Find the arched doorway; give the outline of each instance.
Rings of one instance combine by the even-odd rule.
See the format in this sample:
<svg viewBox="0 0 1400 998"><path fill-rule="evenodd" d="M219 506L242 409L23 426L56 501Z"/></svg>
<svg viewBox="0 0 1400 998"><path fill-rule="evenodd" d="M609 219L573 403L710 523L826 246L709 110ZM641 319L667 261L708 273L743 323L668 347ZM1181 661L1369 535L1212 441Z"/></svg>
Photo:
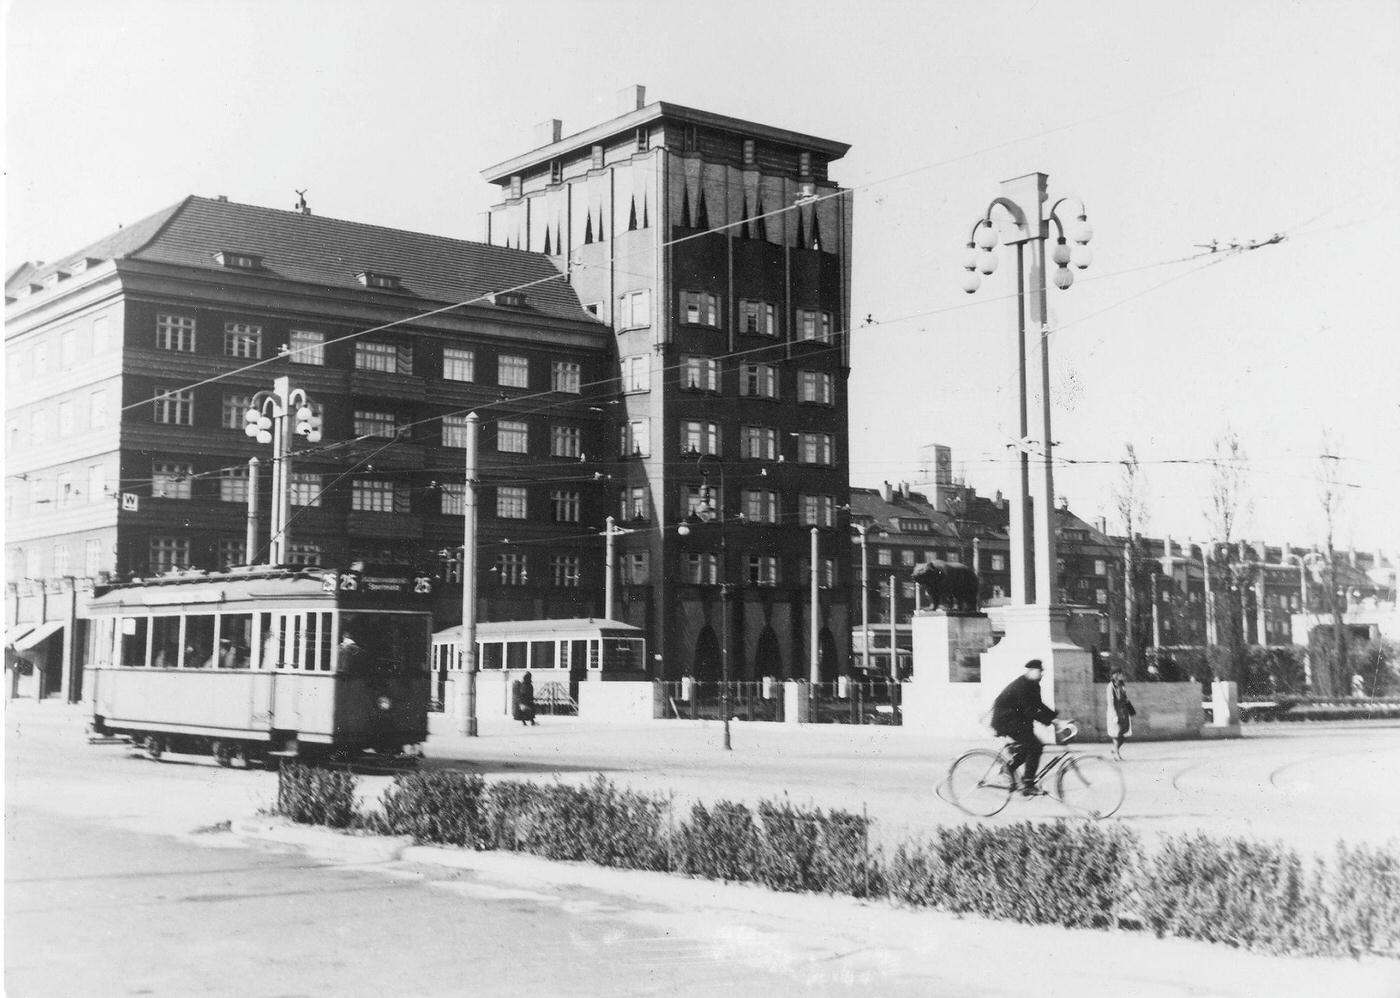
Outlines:
<svg viewBox="0 0 1400 998"><path fill-rule="evenodd" d="M822 682L834 682L837 677L837 650L834 637L828 628L823 628L819 634L818 645L818 664L819 674Z"/></svg>
<svg viewBox="0 0 1400 998"><path fill-rule="evenodd" d="M755 676L759 678L767 676L778 678L786 678L780 645L773 629L768 625L761 633L756 646L754 662Z"/></svg>
<svg viewBox="0 0 1400 998"><path fill-rule="evenodd" d="M697 637L691 674L697 681L710 682L720 682L722 675L721 649L713 628L706 626Z"/></svg>

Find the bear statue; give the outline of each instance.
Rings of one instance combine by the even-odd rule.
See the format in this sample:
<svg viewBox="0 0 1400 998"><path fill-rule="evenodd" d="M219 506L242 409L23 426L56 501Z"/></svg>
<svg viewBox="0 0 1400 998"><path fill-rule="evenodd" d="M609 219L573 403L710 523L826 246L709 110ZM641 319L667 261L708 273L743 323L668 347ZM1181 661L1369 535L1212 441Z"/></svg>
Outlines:
<svg viewBox="0 0 1400 998"><path fill-rule="evenodd" d="M912 571L912 577L922 588L927 598L929 609L945 608L953 611L973 613L978 612L980 580L975 571L961 564L938 560L929 560L918 566Z"/></svg>

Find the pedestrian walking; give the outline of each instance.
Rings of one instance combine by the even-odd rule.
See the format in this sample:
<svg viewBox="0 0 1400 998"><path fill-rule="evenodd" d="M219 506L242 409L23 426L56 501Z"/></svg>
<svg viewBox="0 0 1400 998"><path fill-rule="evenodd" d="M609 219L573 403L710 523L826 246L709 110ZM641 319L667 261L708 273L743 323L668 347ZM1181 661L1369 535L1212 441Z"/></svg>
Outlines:
<svg viewBox="0 0 1400 998"><path fill-rule="evenodd" d="M537 725L532 675L527 671L516 685L516 702L515 706L516 718L524 725Z"/></svg>
<svg viewBox="0 0 1400 998"><path fill-rule="evenodd" d="M1124 674L1121 668L1114 668L1111 674L1108 695L1108 709L1113 736L1115 758L1122 760L1121 749L1125 739L1132 734L1132 717L1137 713L1127 693Z"/></svg>

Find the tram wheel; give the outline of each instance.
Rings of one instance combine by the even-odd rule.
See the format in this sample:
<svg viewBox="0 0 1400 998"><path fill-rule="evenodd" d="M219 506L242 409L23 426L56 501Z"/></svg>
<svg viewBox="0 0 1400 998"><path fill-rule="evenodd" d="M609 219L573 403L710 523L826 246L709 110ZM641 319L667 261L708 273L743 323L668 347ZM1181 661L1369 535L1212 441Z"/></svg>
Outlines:
<svg viewBox="0 0 1400 998"><path fill-rule="evenodd" d="M152 735L145 738L145 751L148 758L154 761L159 761L164 753L165 749L165 740L158 736Z"/></svg>
<svg viewBox="0 0 1400 998"><path fill-rule="evenodd" d="M213 740L211 747L212 755L218 766L225 768L231 767L237 749L233 744L223 740Z"/></svg>

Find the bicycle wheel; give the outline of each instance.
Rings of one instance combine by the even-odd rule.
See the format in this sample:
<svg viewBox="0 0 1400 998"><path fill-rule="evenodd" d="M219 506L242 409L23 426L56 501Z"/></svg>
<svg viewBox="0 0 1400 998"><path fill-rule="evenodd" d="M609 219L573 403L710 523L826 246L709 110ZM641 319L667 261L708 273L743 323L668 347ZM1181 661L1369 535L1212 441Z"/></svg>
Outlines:
<svg viewBox="0 0 1400 998"><path fill-rule="evenodd" d="M1109 817L1117 811L1125 797L1125 785L1120 769L1115 763L1101 756L1074 756L1062 765L1056 779L1056 797L1067 806L1097 819Z"/></svg>
<svg viewBox="0 0 1400 998"><path fill-rule="evenodd" d="M1000 812L1008 803L1012 790L1011 781L1004 768L1002 755L988 750L973 750L958 758L951 766L944 785L947 799L961 810L974 816L987 817Z"/></svg>

